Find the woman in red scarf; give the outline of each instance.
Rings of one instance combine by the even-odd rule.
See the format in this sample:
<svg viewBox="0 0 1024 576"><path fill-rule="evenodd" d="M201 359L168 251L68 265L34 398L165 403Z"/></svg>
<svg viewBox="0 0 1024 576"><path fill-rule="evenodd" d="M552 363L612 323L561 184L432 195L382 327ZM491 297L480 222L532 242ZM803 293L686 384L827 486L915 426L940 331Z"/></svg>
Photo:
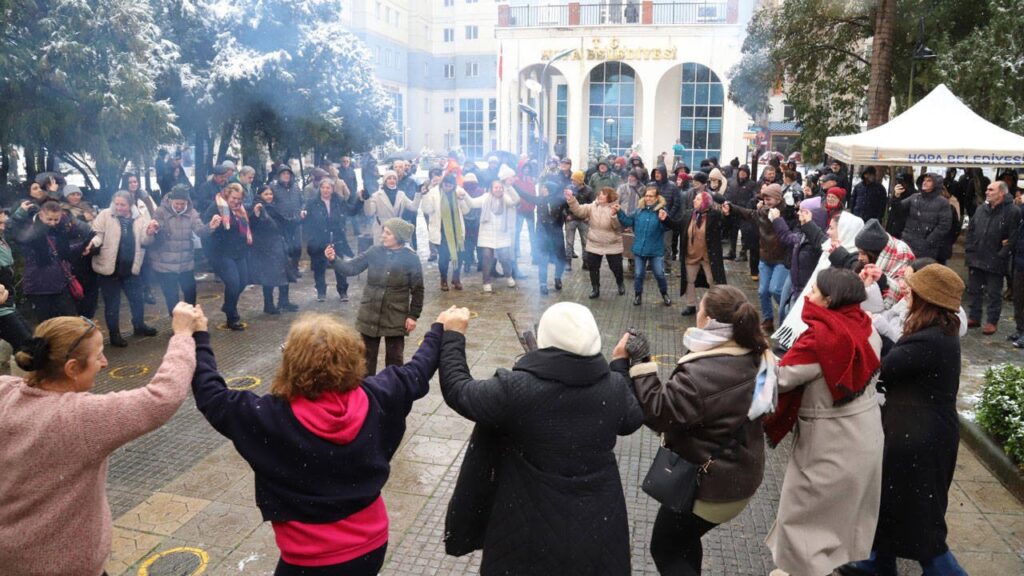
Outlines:
<svg viewBox="0 0 1024 576"><path fill-rule="evenodd" d="M859 306L867 298L864 284L853 271L833 268L820 271L803 308L802 320L808 326L779 363L778 384L780 395L776 412L765 420L765 432L774 447L795 427L795 437L781 492L777 519L766 540L776 565L786 573L804 576L828 574L852 559L864 558L870 552L879 511L884 437L875 386L880 366L881 339L872 327L871 319Z"/></svg>

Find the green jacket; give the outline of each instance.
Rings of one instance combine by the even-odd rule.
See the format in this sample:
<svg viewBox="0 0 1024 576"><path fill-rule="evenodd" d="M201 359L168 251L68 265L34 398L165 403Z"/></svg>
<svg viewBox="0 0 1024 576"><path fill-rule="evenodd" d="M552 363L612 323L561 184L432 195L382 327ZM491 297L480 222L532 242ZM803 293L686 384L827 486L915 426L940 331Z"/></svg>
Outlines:
<svg viewBox="0 0 1024 576"><path fill-rule="evenodd" d="M393 251L378 245L349 260L335 259L332 265L334 269L347 276L355 276L368 269L367 282L362 294L362 299L357 316L356 328L361 334L370 337L406 336L405 323L406 318L418 319L422 311L424 296L423 271L419 258L408 246Z"/></svg>
<svg viewBox="0 0 1024 576"><path fill-rule="evenodd" d="M594 192L595 196L600 193L601 188L605 187L609 187L614 190L617 189L620 183L619 178L610 170L603 174L599 172L592 173L588 184Z"/></svg>

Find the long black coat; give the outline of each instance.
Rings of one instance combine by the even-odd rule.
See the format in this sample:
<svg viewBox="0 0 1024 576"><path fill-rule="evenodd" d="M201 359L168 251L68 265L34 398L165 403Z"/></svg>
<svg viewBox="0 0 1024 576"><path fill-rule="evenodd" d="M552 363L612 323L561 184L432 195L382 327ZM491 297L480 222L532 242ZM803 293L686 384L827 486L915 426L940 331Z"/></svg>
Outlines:
<svg viewBox="0 0 1024 576"><path fill-rule="evenodd" d="M249 268L251 284L264 286L283 286L297 280L289 264L285 231L290 224L275 206L263 204L259 218L250 213L250 221L252 225L253 244L249 253L250 263Z"/></svg>
<svg viewBox="0 0 1024 576"><path fill-rule="evenodd" d="M439 380L446 403L458 413L499 434L503 448L500 452L494 501L485 530L481 574L550 575L630 574L630 540L623 488L613 450L618 435L629 435L641 426L644 416L625 376L612 372L602 356L580 357L551 347L526 354L511 371L499 369L492 379L474 381L466 364L464 335L449 331L443 335ZM464 488L458 485L453 501Z"/></svg>
<svg viewBox="0 0 1024 576"><path fill-rule="evenodd" d="M957 335L945 336L938 327L930 327L901 338L882 360L880 378L886 389L886 402L882 409L885 438L880 514L873 549L881 553L917 560L927 560L945 552L947 529L945 521L949 490L955 470L959 440L956 400L961 370L960 340Z"/></svg>
<svg viewBox="0 0 1024 576"><path fill-rule="evenodd" d="M303 235L307 243L309 252L321 254L332 240L338 253L350 257L354 255L349 246L345 233L346 212L348 208L344 200L339 196L335 194L330 197L330 214L321 198L317 196L307 201L304 207L307 213L302 222L303 230Z"/></svg>
<svg viewBox="0 0 1024 576"><path fill-rule="evenodd" d="M727 283L722 250L723 216L719 209L714 208L707 211L704 224L707 249L714 283L723 285ZM685 262L689 239L688 231L695 212L691 209L682 213L682 217L675 227L679 233L681 241L680 258L680 295L685 295L688 280ZM702 267L698 272L698 277L695 284L698 287L709 287Z"/></svg>
<svg viewBox="0 0 1024 576"><path fill-rule="evenodd" d="M537 241L534 245L534 249L553 256L563 262L567 261L564 237L564 225L566 218L569 214L569 209L565 198L562 194L543 196L537 196L528 191L518 191L521 199L537 207L536 225Z"/></svg>

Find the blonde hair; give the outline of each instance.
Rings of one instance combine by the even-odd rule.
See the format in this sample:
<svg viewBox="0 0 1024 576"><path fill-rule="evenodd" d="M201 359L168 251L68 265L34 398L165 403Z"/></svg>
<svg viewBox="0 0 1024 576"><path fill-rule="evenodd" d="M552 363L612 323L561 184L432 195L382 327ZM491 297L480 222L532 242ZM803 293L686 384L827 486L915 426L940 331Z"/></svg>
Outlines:
<svg viewBox="0 0 1024 576"><path fill-rule="evenodd" d="M20 368L28 373L26 379L29 386L36 387L42 382L59 380L64 377L64 367L68 359L75 359L84 365L88 360L88 346L84 343L90 330L99 333L95 326L82 318L66 316L48 319L37 326L34 332L34 337L15 354L15 361Z"/></svg>
<svg viewBox="0 0 1024 576"><path fill-rule="evenodd" d="M321 393L331 391L343 392L351 390L360 385L366 373L365 346L359 332L333 316L324 314L304 314L291 325L284 347L282 361L271 385L271 394L288 399L303 397L312 400L317 399Z"/></svg>

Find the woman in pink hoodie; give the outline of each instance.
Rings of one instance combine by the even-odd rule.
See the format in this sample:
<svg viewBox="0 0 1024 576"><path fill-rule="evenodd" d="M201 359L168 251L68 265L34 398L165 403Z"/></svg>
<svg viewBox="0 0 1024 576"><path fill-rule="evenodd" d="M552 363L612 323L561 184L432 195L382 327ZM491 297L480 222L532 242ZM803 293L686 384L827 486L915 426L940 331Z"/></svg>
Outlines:
<svg viewBox="0 0 1024 576"><path fill-rule="evenodd" d="M172 335L164 359L149 385L126 391L91 395L97 374L107 366L101 333L90 319L58 316L38 325L33 338L16 356L17 365L29 373L25 378L0 376L0 470L0 571L6 576L96 576L102 574L111 549L112 521L106 491L108 456L116 449L164 424L173 416L185 398L195 366L194 331L206 331L206 319L200 308L180 302L172 313Z"/></svg>
<svg viewBox="0 0 1024 576"><path fill-rule="evenodd" d="M429 381L438 368L441 335L448 312L444 312L428 331L415 355L407 364L388 366L378 374L367 376L364 342L358 332L332 315L304 315L292 325L283 348L282 360L268 396L228 389L217 368L208 334L196 334L197 368L192 385L197 407L217 431L229 438L254 471L256 503L265 521L271 521L281 557L274 575L343 574L347 576L376 575L383 564L388 542L388 517L381 491L389 476L391 460L405 432L405 421L414 401L426 395Z"/></svg>

